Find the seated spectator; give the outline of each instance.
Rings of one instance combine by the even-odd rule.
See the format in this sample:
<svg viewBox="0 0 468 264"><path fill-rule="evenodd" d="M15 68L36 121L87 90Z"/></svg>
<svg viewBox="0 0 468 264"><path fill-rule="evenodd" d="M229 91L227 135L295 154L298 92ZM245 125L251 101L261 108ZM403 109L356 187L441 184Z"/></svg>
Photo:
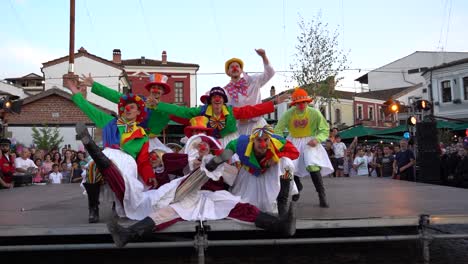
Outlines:
<svg viewBox="0 0 468 264"><path fill-rule="evenodd" d="M54 164L52 168L53 171L49 174L49 182L53 184L61 184L63 177L61 173L59 171L59 166L56 164Z"/></svg>
<svg viewBox="0 0 468 264"><path fill-rule="evenodd" d="M15 171L14 163L14 158L10 153L10 147L11 143L10 140L3 138L4 139L0 139L0 156L1 154L0 161L0 189L3 188L13 188L14 184L13 179L13 174Z"/></svg>
<svg viewBox="0 0 468 264"><path fill-rule="evenodd" d="M20 158L15 159L15 162L16 174L20 175L31 174L35 173L38 168L34 162L30 158L31 154L28 148L23 148Z"/></svg>

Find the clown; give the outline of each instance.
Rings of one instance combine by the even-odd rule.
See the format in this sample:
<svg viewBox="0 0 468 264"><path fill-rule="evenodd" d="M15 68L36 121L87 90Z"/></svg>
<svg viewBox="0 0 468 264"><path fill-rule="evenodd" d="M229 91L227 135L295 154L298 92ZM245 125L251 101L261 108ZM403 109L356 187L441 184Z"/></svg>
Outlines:
<svg viewBox="0 0 468 264"><path fill-rule="evenodd" d="M164 145L157 137L167 125L170 120L183 124L187 124L186 120L179 118L173 116L153 109L156 104L160 101L162 96L171 93L171 88L168 83L169 79L166 75L158 74L151 74L149 77L150 82L144 86L149 93L145 103L147 110L149 118L140 123L141 126L148 130L149 142L152 149L157 148L165 151L166 152L172 152L172 150ZM123 94L113 89L107 87L97 82L95 82L90 73L88 76L82 75L81 80L84 85L92 87L91 92L112 102L119 103L120 99Z"/></svg>
<svg viewBox="0 0 468 264"><path fill-rule="evenodd" d="M159 197L158 204L147 217L127 228L120 225L115 222L108 223L108 228L117 247L123 247L128 243L147 234L151 234L154 229L160 230L169 226L180 220L193 221L215 220L229 218L251 223L260 228L286 236L293 236L296 228L294 206L289 208L288 214L278 217L263 212L253 205L241 202L241 198L219 188L219 183L223 184L226 173L236 175L237 169L234 173L226 171L226 164L210 171L205 168L205 164L213 158L212 152L220 149L221 145L213 138L202 133L191 136L187 144L189 148L194 147L198 149L198 154L202 160L199 168L195 168L193 172L182 178L176 179L165 185L159 190L151 190L146 193L166 191ZM207 144L203 147L201 142Z"/></svg>
<svg viewBox="0 0 468 264"><path fill-rule="evenodd" d="M292 94L292 99L291 108L282 115L277 124L274 131L278 134L283 134L286 127L289 132L287 139L294 144L301 154L299 158L294 161L296 169L294 180L300 192L303 188L299 177L304 177L310 175L319 196L320 207L329 207L326 199L325 190L321 175L327 175L333 172L333 167L324 148L320 143L326 140L329 135L329 127L327 122L321 112L307 105L313 101L308 95L306 91L297 87ZM293 200L299 200L299 194L293 196Z"/></svg>
<svg viewBox="0 0 468 264"><path fill-rule="evenodd" d="M249 106L238 107L226 106L228 99L224 90L219 87L215 87L210 90L209 96L207 99L207 104L199 107L194 107L190 108L159 102L156 109L162 112L169 113L184 118L192 118L198 116L204 116L208 118L208 127L213 129L213 136L221 141L222 146L224 146L230 141L238 137L237 126L236 120L243 119L248 119L260 116L274 111L274 106L272 102L270 102Z"/></svg>
<svg viewBox="0 0 468 264"><path fill-rule="evenodd" d="M274 70L270 65L269 61L266 55L265 50L261 49L255 49L256 53L263 59L264 71L262 74L254 75L249 75L243 71L244 64L242 60L237 58L232 58L225 62L225 72L231 79L229 83L223 88L226 92L229 104L235 107L239 107L247 105L254 105L262 102L261 97L260 88L264 86L275 74ZM261 117L256 117L254 118L238 120L238 133L247 135L251 133L252 129L256 127L260 127L266 124L266 121Z"/></svg>
<svg viewBox="0 0 468 264"><path fill-rule="evenodd" d="M232 188L231 192L235 195L241 196L243 201L250 203L267 212L274 212L277 204L279 216L283 215L287 212L289 195L298 193L296 186L292 180L294 175L295 167L292 161L299 157L299 153L292 143L283 138L273 133L273 127L266 125L262 127L254 129L251 136L242 135L237 139L230 142L226 147L224 159L235 153L239 156L241 168ZM211 169L217 166L221 160L215 160L211 163L207 164L207 168Z"/></svg>
<svg viewBox="0 0 468 264"><path fill-rule="evenodd" d="M112 148L121 150L136 160L139 175L144 183L151 187L157 187L158 184L150 163L148 150L149 146L148 137L144 129L137 125L146 118L145 103L140 97L132 94L124 95L121 97L118 105L119 115L118 119L112 116L99 110L85 100L80 90L74 82L70 80L66 80L66 86L73 92L72 100L98 127L103 129L103 142L106 142L106 146ZM118 201L122 203L124 198L125 184L121 177L114 176L121 173L104 154L91 138L85 125L81 124L76 128L79 128L78 135L86 149L105 178L110 187L115 194ZM84 185L88 194L94 195L95 194L99 195L100 183L88 183ZM97 222L98 216L98 204L90 204L90 222ZM97 199L88 195L89 201L96 201Z"/></svg>

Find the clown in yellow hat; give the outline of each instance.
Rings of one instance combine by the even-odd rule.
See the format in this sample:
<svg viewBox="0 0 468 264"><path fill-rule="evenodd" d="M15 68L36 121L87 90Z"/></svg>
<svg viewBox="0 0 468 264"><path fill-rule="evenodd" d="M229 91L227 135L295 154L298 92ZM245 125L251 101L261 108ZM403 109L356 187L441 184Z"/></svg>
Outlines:
<svg viewBox="0 0 468 264"><path fill-rule="evenodd" d="M238 58L231 58L225 62L225 72L231 79L229 83L224 88L230 105L237 107L239 106L254 105L262 102L261 99L260 88L262 87L274 76L275 72L271 65L264 49L255 49L256 53L261 57L264 65L264 71L260 74L250 75L244 72L244 62ZM266 121L261 117L244 120L239 120L238 123L239 133L249 135L253 128L265 125Z"/></svg>

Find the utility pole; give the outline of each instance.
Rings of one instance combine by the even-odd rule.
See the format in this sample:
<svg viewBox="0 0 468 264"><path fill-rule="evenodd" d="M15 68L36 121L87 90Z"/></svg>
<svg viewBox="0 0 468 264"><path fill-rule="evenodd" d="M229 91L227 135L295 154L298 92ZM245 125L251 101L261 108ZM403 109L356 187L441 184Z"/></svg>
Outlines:
<svg viewBox="0 0 468 264"><path fill-rule="evenodd" d="M64 83L66 79L70 79L76 81L78 81L79 76L74 74L74 58L75 26L75 0L70 0L70 19L69 50L69 62L68 73L63 75Z"/></svg>

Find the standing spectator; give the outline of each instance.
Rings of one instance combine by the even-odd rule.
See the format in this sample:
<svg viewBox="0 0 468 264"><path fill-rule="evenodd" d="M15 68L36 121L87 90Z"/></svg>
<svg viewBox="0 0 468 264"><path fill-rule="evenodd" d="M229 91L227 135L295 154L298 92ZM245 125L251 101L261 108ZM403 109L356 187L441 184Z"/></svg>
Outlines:
<svg viewBox="0 0 468 264"><path fill-rule="evenodd" d="M400 152L400 146L399 145L395 145L393 150L393 154L396 158L396 154Z"/></svg>
<svg viewBox="0 0 468 264"><path fill-rule="evenodd" d="M67 164L64 160L61 164L61 168L62 180L63 183L70 183L71 177L71 167L69 170Z"/></svg>
<svg viewBox="0 0 468 264"><path fill-rule="evenodd" d="M341 143L341 138L339 134L338 133L335 137L335 143L333 143L333 150L335 155L336 171L335 169L336 177L343 177L344 175L343 171L344 169L344 160L346 148L346 146L342 141Z"/></svg>
<svg viewBox="0 0 468 264"><path fill-rule="evenodd" d="M83 170L79 164L79 163L77 160L73 162L71 173L71 183L78 183L82 182L83 178L82 176Z"/></svg>
<svg viewBox="0 0 468 264"><path fill-rule="evenodd" d="M51 171L52 173L52 165L54 164L51 159L51 155L50 154L46 154L44 157L44 160L42 164L42 169L41 167L44 176L48 176Z"/></svg>
<svg viewBox="0 0 468 264"><path fill-rule="evenodd" d="M54 165L55 164L60 165L62 160L61 155L59 152L55 152L52 157L53 157L52 161Z"/></svg>
<svg viewBox="0 0 468 264"><path fill-rule="evenodd" d="M79 164L79 165L82 169L84 165L85 167L88 162L86 159L86 157L85 152L81 151L78 151L77 154L77 160Z"/></svg>
<svg viewBox="0 0 468 264"><path fill-rule="evenodd" d="M403 180L414 181L414 168L415 160L414 153L410 150L408 148L408 142L405 138L400 141L400 152L396 153L394 164L394 168L396 169L396 175L397 179Z"/></svg>
<svg viewBox="0 0 468 264"><path fill-rule="evenodd" d="M331 163L333 168L334 168L334 172L333 172L328 176L332 177L335 177L336 167L336 163L335 154L333 148L333 144L331 140L329 139L328 138L325 142L325 149L327 153L329 159Z"/></svg>
<svg viewBox="0 0 468 264"><path fill-rule="evenodd" d="M59 171L59 166L57 164L53 164L52 170L53 170L49 175L49 182L53 184L61 184L61 182L63 178L62 174Z"/></svg>
<svg viewBox="0 0 468 264"><path fill-rule="evenodd" d="M336 137L338 134L338 130L335 126L334 128L330 129L329 138L332 143L335 143L336 141Z"/></svg>
<svg viewBox="0 0 468 264"><path fill-rule="evenodd" d="M33 179L33 183L40 183L44 181L44 178L42 172L43 172L41 168L42 168L42 160L39 158L38 158L34 161L38 169L37 169Z"/></svg>
<svg viewBox="0 0 468 264"><path fill-rule="evenodd" d="M62 163L66 162L66 170L69 172L71 172L72 165L73 159L73 154L71 150L69 149L68 148L65 152L65 155L62 161ZM62 170L64 169L62 165Z"/></svg>
<svg viewBox="0 0 468 264"><path fill-rule="evenodd" d="M394 161L394 157L392 154L392 152L389 146L384 146L383 150L384 152L384 156L382 157L381 164L381 176L384 177L393 177L394 173L393 166Z"/></svg>
<svg viewBox="0 0 468 264"><path fill-rule="evenodd" d="M379 145L376 149L375 154L373 159L373 163L372 165L376 174L377 177L382 177L382 165L383 151L381 147Z"/></svg>
<svg viewBox="0 0 468 264"><path fill-rule="evenodd" d="M15 171L15 163L14 158L10 153L10 147L11 143L9 139L0 139L0 156L1 154L0 163L1 167L0 168L0 188L13 188L14 184L13 179L13 175Z"/></svg>
<svg viewBox="0 0 468 264"><path fill-rule="evenodd" d="M357 171L357 176L369 176L368 164L368 160L365 156L364 148L363 150L362 148L358 150L356 158L354 159L353 166Z"/></svg>
<svg viewBox="0 0 468 264"><path fill-rule="evenodd" d="M365 156L367 159L367 161L369 173L368 175L369 177L376 176L375 170L373 166L374 155L373 150L370 146L366 146L366 149Z"/></svg>

